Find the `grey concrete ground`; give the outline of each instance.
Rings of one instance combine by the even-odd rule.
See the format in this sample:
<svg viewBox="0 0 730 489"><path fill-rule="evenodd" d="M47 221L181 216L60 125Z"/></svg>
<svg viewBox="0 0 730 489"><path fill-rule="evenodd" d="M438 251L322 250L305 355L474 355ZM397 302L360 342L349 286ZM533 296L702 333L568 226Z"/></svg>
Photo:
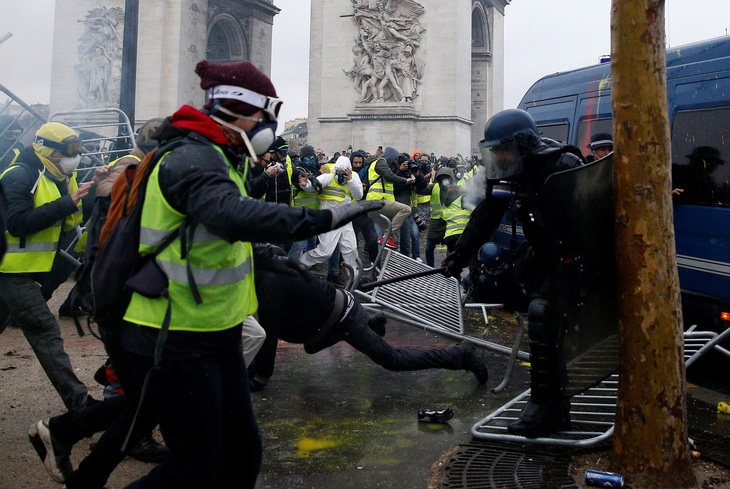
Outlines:
<svg viewBox="0 0 730 489"><path fill-rule="evenodd" d="M264 456L257 488L426 488L429 471L444 453L469 440L469 430L473 424L526 388L527 368L518 366L507 390L496 396L467 372L438 370L398 373L386 371L346 344L339 344L315 355L308 355L298 346L281 343L275 373L267 387L252 397L263 438ZM39 419L61 413L63 406L19 330L10 328L0 335L0 489L23 488L46 489L61 487L50 480L26 437L27 428ZM727 377L704 385L704 376L691 374L690 394L697 402L691 402L690 422L713 433L728 434L730 416L718 415L712 410L719 400L730 401ZM89 335L79 339L71 321L63 320L61 324L66 347L80 378L88 384L94 397L102 398L102 390L93 380L93 372L106 360L101 343ZM454 341L408 326L389 324L386 339L398 347L427 347L452 345ZM514 321L499 313L488 328L476 328L474 333L508 345L514 337ZM118 489L147 472L152 466L127 458L114 473L107 488ZM439 409L448 406L454 409L455 417L447 425L433 425L417 422L417 411L423 408ZM479 350L491 370L489 387L497 385L504 372L506 356ZM75 464L87 453L90 440L84 440L75 447L72 459ZM62 299L71 284L65 284L56 295ZM51 300L52 311L57 311L59 300Z"/></svg>
<svg viewBox="0 0 730 489"><path fill-rule="evenodd" d="M346 344L339 344L315 355L307 355L301 347L282 343L277 360L277 369L265 391L251 394L263 437L264 458L257 488L308 487L357 487L424 488L430 468L443 453L468 440L468 431L475 422L525 388L526 375L524 367L516 373L509 391L496 396L468 372L437 370L398 373L386 371ZM50 480L26 436L28 427L39 419L61 413L63 406L19 330L9 327L0 337L0 489L25 488L43 489L61 487ZM81 380L86 382L95 398L102 398L102 389L93 380L94 371L106 360L101 343L89 335L79 339L71 320L61 320L66 349ZM400 347L424 347L453 345L454 341L412 327L389 324L386 339ZM127 458L115 472L107 487L117 489L147 472L152 466ZM452 405L455 415L448 425L431 425L417 422L418 409L441 408ZM507 357L479 350L491 369L490 385L497 385ZM84 440L75 447L71 460L77 464L88 451L90 440ZM56 294L62 301L69 287L68 282ZM53 299L50 307L56 312L60 301Z"/></svg>

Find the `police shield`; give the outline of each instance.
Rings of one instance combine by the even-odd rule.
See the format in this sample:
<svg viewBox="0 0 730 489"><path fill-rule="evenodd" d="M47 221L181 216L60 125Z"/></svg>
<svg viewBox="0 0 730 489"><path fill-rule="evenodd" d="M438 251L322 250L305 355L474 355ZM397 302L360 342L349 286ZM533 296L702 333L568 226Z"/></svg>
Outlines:
<svg viewBox="0 0 730 489"><path fill-rule="evenodd" d="M561 320L564 357L567 363L568 380L565 389L567 395L573 395L604 379L618 368L618 321L617 316L613 173L613 154L590 164L551 175L545 182L544 191L545 202L549 203L545 219L551 244L551 257L554 264L552 277L555 309Z"/></svg>

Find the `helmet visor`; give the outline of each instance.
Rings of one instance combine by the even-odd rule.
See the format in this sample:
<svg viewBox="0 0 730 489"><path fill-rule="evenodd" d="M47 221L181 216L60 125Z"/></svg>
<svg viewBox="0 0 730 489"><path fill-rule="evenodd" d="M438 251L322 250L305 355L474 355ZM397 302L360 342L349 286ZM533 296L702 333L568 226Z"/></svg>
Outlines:
<svg viewBox="0 0 730 489"><path fill-rule="evenodd" d="M519 174L522 170L522 158L518 142L514 137L497 141L493 141L487 142L483 140L479 143L485 170L486 178L490 180L496 180L509 178Z"/></svg>

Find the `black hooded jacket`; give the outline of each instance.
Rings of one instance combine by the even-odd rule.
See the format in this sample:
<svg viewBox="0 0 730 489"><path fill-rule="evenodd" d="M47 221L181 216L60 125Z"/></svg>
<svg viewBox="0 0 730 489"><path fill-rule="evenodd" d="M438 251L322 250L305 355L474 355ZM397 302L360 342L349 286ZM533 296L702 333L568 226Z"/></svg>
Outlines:
<svg viewBox="0 0 730 489"><path fill-rule="evenodd" d="M52 226L60 220L74 213L78 210L69 193L68 181L58 181L52 178L51 179L56 185L61 195L59 199L34 209L34 200L31 192L39 177L39 172L45 168L31 146L22 150L16 163L17 168L6 172L1 180L5 194L7 209L7 229L13 236L20 237L31 235Z"/></svg>
<svg viewBox="0 0 730 489"><path fill-rule="evenodd" d="M238 241L259 242L284 242L298 240L330 230L332 218L330 211L317 211L302 207L287 207L268 204L243 196L235 183L228 177L229 168L219 152L211 145L188 139L185 144L177 148L165 157L160 166L160 186L163 194L173 208L205 225L209 231L230 242ZM193 131L174 123L162 126L157 136L160 141L188 135ZM242 171L244 160L230 146L220 145L229 160Z"/></svg>

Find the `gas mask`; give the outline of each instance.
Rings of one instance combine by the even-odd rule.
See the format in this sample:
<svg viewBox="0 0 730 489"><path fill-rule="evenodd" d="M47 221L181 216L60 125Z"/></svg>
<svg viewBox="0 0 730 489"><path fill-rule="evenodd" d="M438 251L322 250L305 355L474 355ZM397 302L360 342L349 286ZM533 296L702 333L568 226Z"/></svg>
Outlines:
<svg viewBox="0 0 730 489"><path fill-rule="evenodd" d="M343 173L336 173L336 180L338 184L343 185L346 183L347 179L346 180L346 175Z"/></svg>
<svg viewBox="0 0 730 489"><path fill-rule="evenodd" d="M209 115L213 120L222 125L239 133L248 152L252 159L256 162L259 155L266 153L275 140L275 134L277 127L277 122L268 120L263 118L256 118L237 114L217 104L211 110ZM214 115L218 111L233 117L240 119L257 121L257 125L250 131L246 131Z"/></svg>
<svg viewBox="0 0 730 489"><path fill-rule="evenodd" d="M455 177L457 180L461 180L463 178L464 174L464 172L462 171L458 171L456 172L455 173Z"/></svg>
<svg viewBox="0 0 730 489"><path fill-rule="evenodd" d="M254 119L259 122L252 130L248 132L214 115L210 115L211 119L222 125L239 133L249 154L256 163L258 155L266 153L275 140L275 132L277 127L277 123L263 119L253 118L236 114L221 107L218 110L238 118L249 120Z"/></svg>
<svg viewBox="0 0 730 489"><path fill-rule="evenodd" d="M78 154L74 156L65 156L61 157L58 165L65 174L69 175L75 171L78 167L80 163L81 159L81 155Z"/></svg>

